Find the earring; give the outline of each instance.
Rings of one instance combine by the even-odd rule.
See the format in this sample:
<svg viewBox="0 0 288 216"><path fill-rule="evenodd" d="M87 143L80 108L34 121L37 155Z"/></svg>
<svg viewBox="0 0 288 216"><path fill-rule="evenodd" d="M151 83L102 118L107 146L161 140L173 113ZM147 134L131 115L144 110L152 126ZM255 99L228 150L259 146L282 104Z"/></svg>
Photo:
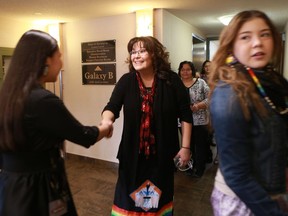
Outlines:
<svg viewBox="0 0 288 216"><path fill-rule="evenodd" d="M48 75L48 65L46 65L43 72L43 75L46 76Z"/></svg>
<svg viewBox="0 0 288 216"><path fill-rule="evenodd" d="M226 64L231 65L232 65L238 62L239 61L235 58L233 54L229 54L226 59Z"/></svg>

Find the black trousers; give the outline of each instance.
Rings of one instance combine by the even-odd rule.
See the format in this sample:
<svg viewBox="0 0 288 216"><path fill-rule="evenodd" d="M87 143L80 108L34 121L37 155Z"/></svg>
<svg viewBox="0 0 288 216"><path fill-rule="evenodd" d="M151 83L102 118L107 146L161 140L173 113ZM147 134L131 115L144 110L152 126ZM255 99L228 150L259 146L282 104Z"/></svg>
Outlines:
<svg viewBox="0 0 288 216"><path fill-rule="evenodd" d="M207 125L194 125L192 131L191 145L192 157L194 162L193 164L193 168L195 168L198 175L202 175L205 171L206 163L210 155L210 151L209 138L209 133Z"/></svg>

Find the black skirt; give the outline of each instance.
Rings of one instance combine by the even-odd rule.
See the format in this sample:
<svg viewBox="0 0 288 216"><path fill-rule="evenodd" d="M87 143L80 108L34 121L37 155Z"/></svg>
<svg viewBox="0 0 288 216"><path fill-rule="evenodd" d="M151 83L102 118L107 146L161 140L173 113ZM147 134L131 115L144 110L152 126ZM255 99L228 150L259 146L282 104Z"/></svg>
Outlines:
<svg viewBox="0 0 288 216"><path fill-rule="evenodd" d="M3 165L2 170L0 173L0 216L29 216L33 215L42 216L63 216L61 215L77 216L77 214L69 187L65 170L64 161L60 154L60 148L56 148L46 152L7 153L3 153Z"/></svg>
<svg viewBox="0 0 288 216"><path fill-rule="evenodd" d="M115 194L114 199L114 204L112 208L112 215L126 214L127 215L132 214L136 216L139 215L144 215L150 213L149 215L153 215L153 212L156 215L173 215L173 207L174 185L174 165L172 161L171 164L167 164L167 166L161 170L158 165L156 158L145 159L145 156L140 156L138 160L137 172L136 175L135 182L131 182L131 179L125 174L125 170L119 164L119 174L116 186Z"/></svg>

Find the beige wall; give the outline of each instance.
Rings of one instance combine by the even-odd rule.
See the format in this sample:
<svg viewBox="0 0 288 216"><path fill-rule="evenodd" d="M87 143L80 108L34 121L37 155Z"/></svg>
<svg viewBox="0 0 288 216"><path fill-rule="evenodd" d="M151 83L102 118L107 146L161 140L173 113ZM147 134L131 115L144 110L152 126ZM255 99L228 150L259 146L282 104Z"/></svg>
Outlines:
<svg viewBox="0 0 288 216"><path fill-rule="evenodd" d="M13 20L9 19L1 18L0 21L0 47L16 48L15 47L16 45L23 33L32 28L33 28L33 25L31 23L27 23Z"/></svg>
<svg viewBox="0 0 288 216"><path fill-rule="evenodd" d="M187 60L192 61L192 33L199 36L205 38L203 33L184 21L170 13L165 10L162 10L163 20L162 26L163 30L163 40L162 42L170 53L171 67L176 73L180 62Z"/></svg>
<svg viewBox="0 0 288 216"><path fill-rule="evenodd" d="M116 40L116 81L129 69L125 62L127 55L127 44L130 39L135 36L136 28L135 13L130 14L94 19L70 23L65 23L61 25L63 61L64 62L63 81L63 99L65 104L74 116L82 123L86 125L97 125L101 120L101 113L108 100L115 85L82 85L81 43L91 41ZM164 10L159 9L155 11L154 34L164 45L170 53L170 57L172 68L176 71L180 61L192 59L192 33L199 34L199 32L190 25ZM114 136L110 139L104 139L87 149L67 141L66 146L67 152L75 154L114 162L118 162L116 157L122 133L123 115L114 123ZM35 27L30 23L22 23L11 20L0 20L0 27L1 31L0 38L0 46L5 47L14 47L23 33L30 29ZM45 30L45 28L37 26L37 29Z"/></svg>
<svg viewBox="0 0 288 216"><path fill-rule="evenodd" d="M71 112L83 123L89 125L94 125L99 123L101 119L100 115L103 108L106 104L115 85L102 86L104 85L82 85L81 68L81 42L109 40L116 39L116 67L117 81L128 69L125 61L128 53L126 47L129 40L135 36L136 28L135 13L131 14L117 16L64 24L63 27L63 39L64 37L63 48L65 53L63 79L64 85L64 102ZM192 59L192 33L200 34L195 32L191 26L164 10L155 10L155 21L154 25L155 37L161 41L170 53L170 57L172 68L177 69L180 61ZM110 139L104 139L89 149L86 149L71 143L67 141L67 152L110 161L117 162L116 157L118 147L121 137L123 120L121 115L120 119L116 120L114 127L114 136Z"/></svg>
<svg viewBox="0 0 288 216"><path fill-rule="evenodd" d="M63 84L64 82L64 101L69 110L84 124L89 125L96 125L100 123L101 119L101 113L104 107L107 103L114 87L114 85L82 85L81 43L85 42L109 40L116 40L116 80L118 80L124 73L128 71L128 67L125 61L128 55L127 48L127 44L130 39L135 36L135 13L118 16L115 16L64 24L63 27L63 49L65 54L64 61ZM113 137L110 139L104 139L97 143L89 149L67 142L67 152L110 161L116 161L116 156L121 135L123 122L121 114L121 118L116 120Z"/></svg>

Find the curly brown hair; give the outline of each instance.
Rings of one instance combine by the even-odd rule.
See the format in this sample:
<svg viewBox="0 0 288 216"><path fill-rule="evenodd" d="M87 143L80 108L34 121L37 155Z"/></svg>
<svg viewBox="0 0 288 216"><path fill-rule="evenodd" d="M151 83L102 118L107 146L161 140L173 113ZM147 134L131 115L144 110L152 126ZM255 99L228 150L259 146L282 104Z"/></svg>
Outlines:
<svg viewBox="0 0 288 216"><path fill-rule="evenodd" d="M132 51L134 45L138 43L139 43L141 48L145 48L147 51L152 57L152 61L154 72L157 74L158 78L166 80L169 84L169 73L171 70L171 65L169 61L169 52L167 52L165 47L155 38L151 36L143 36L141 37L135 37L133 38L128 42L127 49L129 53ZM130 55L129 55L126 61L129 65L129 71L131 72L136 71L134 67L133 66Z"/></svg>
<svg viewBox="0 0 288 216"><path fill-rule="evenodd" d="M259 96L256 91L255 86L251 84L243 73L237 73L237 70L226 65L226 60L229 55L233 54L233 47L239 30L246 22L256 18L261 18L268 25L270 29L272 34L274 47L273 52L273 58L271 62L273 66L277 66L280 62L281 48L282 44L281 41L281 37L277 29L272 22L268 16L264 13L260 11L256 10L250 10L248 11L243 11L234 16L229 25L225 27L221 33L219 41L219 47L212 60L211 67L211 71L209 75L210 96L212 95L215 88L219 80L221 80L228 84L230 84L236 93L240 102L244 115L247 120L250 118L249 106L253 105L260 116L265 116L267 112Z"/></svg>

